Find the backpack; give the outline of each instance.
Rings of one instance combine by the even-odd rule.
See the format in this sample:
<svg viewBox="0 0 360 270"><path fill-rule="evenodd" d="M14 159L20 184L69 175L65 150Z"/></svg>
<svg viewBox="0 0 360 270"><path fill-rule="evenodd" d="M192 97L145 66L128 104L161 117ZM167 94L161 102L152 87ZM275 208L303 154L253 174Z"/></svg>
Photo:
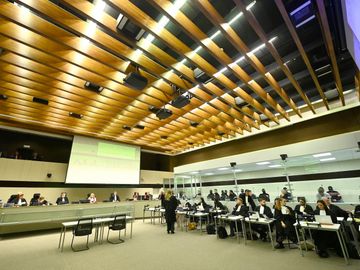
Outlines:
<svg viewBox="0 0 360 270"><path fill-rule="evenodd" d="M227 231L226 231L225 227L221 226L219 226L218 229L217 234L218 232L218 236L220 239L224 239L228 237Z"/></svg>
<svg viewBox="0 0 360 270"><path fill-rule="evenodd" d="M197 223L193 222L189 222L191 223L188 223L188 230L195 230L197 227Z"/></svg>
<svg viewBox="0 0 360 270"><path fill-rule="evenodd" d="M216 233L215 226L214 224L210 224L206 226L207 235L208 234L215 234Z"/></svg>

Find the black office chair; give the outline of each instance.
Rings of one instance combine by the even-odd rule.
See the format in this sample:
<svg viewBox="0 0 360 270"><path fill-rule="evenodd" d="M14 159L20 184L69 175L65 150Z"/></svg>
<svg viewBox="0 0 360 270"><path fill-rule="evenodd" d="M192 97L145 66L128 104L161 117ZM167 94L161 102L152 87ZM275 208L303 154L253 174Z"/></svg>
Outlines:
<svg viewBox="0 0 360 270"><path fill-rule="evenodd" d="M86 250L90 249L89 248L88 244L89 242L89 235L93 234L92 233L93 225L93 219L91 218L87 218L83 219L79 219L78 221L78 224L74 227L73 232L73 236L72 240L71 245L72 250L75 252ZM73 244L75 236L87 236L87 238L86 247L82 249L75 249L73 246Z"/></svg>
<svg viewBox="0 0 360 270"><path fill-rule="evenodd" d="M107 236L107 240L109 243L116 244L122 243L126 240L124 240L120 238L121 230L127 229L126 228L126 214L122 214L114 217L114 220L109 224ZM114 230L114 231L118 230L119 232L119 234L118 241L110 241L109 238L109 234L110 230Z"/></svg>

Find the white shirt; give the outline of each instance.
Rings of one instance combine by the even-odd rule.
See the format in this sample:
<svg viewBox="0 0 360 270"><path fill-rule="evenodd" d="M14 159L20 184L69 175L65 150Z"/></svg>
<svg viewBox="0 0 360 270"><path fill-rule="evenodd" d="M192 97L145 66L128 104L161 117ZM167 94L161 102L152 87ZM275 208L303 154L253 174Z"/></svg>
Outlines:
<svg viewBox="0 0 360 270"><path fill-rule="evenodd" d="M264 214L264 211L265 207L261 205L260 208L259 214L260 212L260 214Z"/></svg>
<svg viewBox="0 0 360 270"><path fill-rule="evenodd" d="M320 215L326 215L326 211L324 210L320 210Z"/></svg>
<svg viewBox="0 0 360 270"><path fill-rule="evenodd" d="M22 200L21 197L18 201L18 205L22 205Z"/></svg>
<svg viewBox="0 0 360 270"><path fill-rule="evenodd" d="M63 196L62 198L62 202L65 202L65 198Z"/></svg>
<svg viewBox="0 0 360 270"><path fill-rule="evenodd" d="M301 205L300 208L300 212L303 213L304 213L305 207Z"/></svg>
<svg viewBox="0 0 360 270"><path fill-rule="evenodd" d="M245 196L245 202L247 206L248 204L248 196Z"/></svg>
<svg viewBox="0 0 360 270"><path fill-rule="evenodd" d="M241 204L239 207L238 205L236 212L240 212L241 208Z"/></svg>
<svg viewBox="0 0 360 270"><path fill-rule="evenodd" d="M288 213L288 209L284 206L282 206L281 209L282 214L287 215Z"/></svg>

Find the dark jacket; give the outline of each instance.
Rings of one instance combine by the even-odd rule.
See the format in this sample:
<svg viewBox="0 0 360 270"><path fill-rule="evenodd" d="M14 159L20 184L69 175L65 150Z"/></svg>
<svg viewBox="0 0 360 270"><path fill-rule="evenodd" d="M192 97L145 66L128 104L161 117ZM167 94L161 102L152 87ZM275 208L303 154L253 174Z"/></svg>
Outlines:
<svg viewBox="0 0 360 270"><path fill-rule="evenodd" d="M236 211L238 210L238 205L235 205L231 214L237 216L241 215L242 216L248 216L249 208L243 204L240 209L240 211Z"/></svg>
<svg viewBox="0 0 360 270"><path fill-rule="evenodd" d="M256 206L254 201L252 197L250 196L248 196L248 206L246 203L246 198L245 193L244 193L240 195L240 198L242 198L244 204L250 208L249 206L251 206L252 210L255 210Z"/></svg>
<svg viewBox="0 0 360 270"><path fill-rule="evenodd" d="M166 220L168 223L177 221L176 220L176 215L175 211L176 211L178 204L178 202L175 196L171 196L169 200L164 200L165 216Z"/></svg>
<svg viewBox="0 0 360 270"><path fill-rule="evenodd" d="M292 226L296 221L295 217L295 213L291 207L285 206L288 210L289 208L289 214L283 214L282 211L275 208L274 214L274 218L275 218L277 222L283 221L286 225L290 225Z"/></svg>
<svg viewBox="0 0 360 270"><path fill-rule="evenodd" d="M312 207L311 206L306 204L305 207L304 212L309 215L313 215L314 211ZM301 214L301 215L304 213L300 212L300 209L301 205L299 204L295 206L294 210L297 214Z"/></svg>
<svg viewBox="0 0 360 270"><path fill-rule="evenodd" d="M58 197L56 201L57 206L58 205L65 204L69 204L69 200L67 196L64 197L64 202L62 201L62 197Z"/></svg>
<svg viewBox="0 0 360 270"><path fill-rule="evenodd" d="M269 218L273 218L273 214L271 208L267 206L264 206L264 213L262 213L264 214L259 216L264 217L263 215L265 215L265 216ZM260 205L256 207L255 210L255 211L260 213Z"/></svg>
<svg viewBox="0 0 360 270"><path fill-rule="evenodd" d="M22 198L21 201L22 202L21 206L27 206L28 205L26 199ZM14 203L15 206L17 206L19 201L19 198L15 198L12 202L11 200L11 203Z"/></svg>
<svg viewBox="0 0 360 270"><path fill-rule="evenodd" d="M348 217L348 213L347 212L336 205L332 204L331 203L328 207L331 212L337 217L341 217L346 218Z"/></svg>
<svg viewBox="0 0 360 270"><path fill-rule="evenodd" d="M266 193L263 193L259 194L258 198L260 199L264 199L268 202L270 202L270 195L269 194L265 192Z"/></svg>
<svg viewBox="0 0 360 270"><path fill-rule="evenodd" d="M219 208L221 210L225 210L225 208L223 204L219 201L215 202L214 203L214 208Z"/></svg>
<svg viewBox="0 0 360 270"><path fill-rule="evenodd" d="M120 198L118 194L116 196L116 200L114 195L112 192L109 199L111 201L109 202L118 201L120 202Z"/></svg>

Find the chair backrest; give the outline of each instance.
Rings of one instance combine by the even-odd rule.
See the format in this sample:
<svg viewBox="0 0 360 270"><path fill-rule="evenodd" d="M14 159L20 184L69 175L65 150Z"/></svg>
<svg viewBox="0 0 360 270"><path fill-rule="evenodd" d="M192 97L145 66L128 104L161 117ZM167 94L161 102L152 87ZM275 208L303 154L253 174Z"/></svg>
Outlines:
<svg viewBox="0 0 360 270"><path fill-rule="evenodd" d="M92 234L93 224L93 219L91 218L86 218L84 219L80 219L79 218L78 223L74 229L73 233L77 236L81 236L88 235Z"/></svg>
<svg viewBox="0 0 360 270"><path fill-rule="evenodd" d="M112 224L112 229L115 230L122 230L126 228L126 214L123 214L115 216L113 221Z"/></svg>

